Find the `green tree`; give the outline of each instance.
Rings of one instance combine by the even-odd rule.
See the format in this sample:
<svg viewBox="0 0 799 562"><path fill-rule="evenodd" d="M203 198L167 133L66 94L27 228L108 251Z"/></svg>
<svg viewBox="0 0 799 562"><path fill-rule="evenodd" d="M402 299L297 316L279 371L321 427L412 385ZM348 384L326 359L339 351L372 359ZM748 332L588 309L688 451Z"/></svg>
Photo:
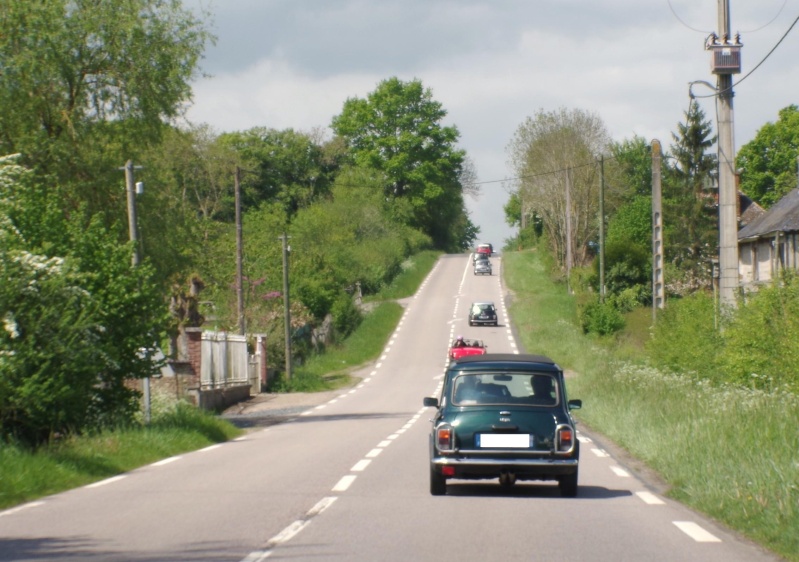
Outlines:
<svg viewBox="0 0 799 562"><path fill-rule="evenodd" d="M242 201L243 208L256 207L264 201L279 201L289 219L300 209L309 205L318 198L326 196L339 165L341 155L336 153L333 147L318 144L319 140L312 135L288 129L282 131L261 127L256 127L243 132L221 134L218 140L221 145L235 151L239 156L246 171L242 183L244 191ZM228 205L228 221L232 218L233 204L232 199Z"/></svg>
<svg viewBox="0 0 799 562"><path fill-rule="evenodd" d="M610 148L611 159L608 159L606 170L610 172L607 182L620 184L618 190L625 200L629 200L639 196L651 196L652 174L652 161L651 146L643 137L635 136L633 138L611 143Z"/></svg>
<svg viewBox="0 0 799 562"><path fill-rule="evenodd" d="M386 176L382 194L398 204L393 206L394 217L400 222L417 228L429 236L438 248L455 251L464 249L474 243L476 232L470 224L463 197L464 182L471 189L475 184L462 180L465 171L469 177L470 168L464 165L465 153L455 147L460 134L455 127L442 125L446 112L419 80L404 82L395 77L382 82L365 99L351 98L346 101L341 114L333 118L331 127L347 144L351 161L357 166L381 171Z"/></svg>
<svg viewBox="0 0 799 562"><path fill-rule="evenodd" d="M31 173L6 161L0 163L0 312L4 329L0 333L0 433L37 444L56 432L78 431L130 420L137 407L137 393L126 385L126 380L150 376L154 366L148 354L160 344L166 325L166 307L152 278L153 271L147 264L134 268L131 264L131 245L118 245L100 220L75 211L67 220L47 199L49 189L33 180Z"/></svg>
<svg viewBox="0 0 799 562"><path fill-rule="evenodd" d="M741 148L736 158L736 167L742 171L740 187L742 191L763 207L768 208L797 186L797 158L799 154L799 106L791 105L779 111L779 117L776 123L768 123L761 128L752 140Z"/></svg>
<svg viewBox="0 0 799 562"><path fill-rule="evenodd" d="M667 260L678 268L685 277L683 284L690 291L710 284L708 270L710 259L717 254L718 232L718 218L713 194L708 188L711 178L711 172L717 168L716 157L706 152L715 142L711 125L701 108L694 100L685 114L685 122L678 124L678 133L672 135L675 142L671 147L673 165L667 167L664 176L663 191L665 255Z"/></svg>
<svg viewBox="0 0 799 562"><path fill-rule="evenodd" d="M85 165L84 152L95 126L107 123L124 124L127 148L159 134L164 120L176 117L191 94L191 84L204 44L211 38L198 19L177 0L129 0L125 2L99 2L95 0L5 0L0 8L0 58L3 62L0 79L0 153L24 153L26 162L71 180L78 169L89 177L94 175Z"/></svg>
<svg viewBox="0 0 799 562"><path fill-rule="evenodd" d="M529 117L518 128L508 148L516 176L520 178L518 190L524 216L531 210L541 219L545 234L559 263L564 265L568 240L572 243L573 266L586 265L592 257L588 243L596 239L598 232L597 222L599 181L597 158L608 150L609 138L606 128L599 117L589 112L562 108L558 111L546 112L540 109L534 117ZM571 208L567 208L567 184ZM568 233L567 225L572 227Z"/></svg>

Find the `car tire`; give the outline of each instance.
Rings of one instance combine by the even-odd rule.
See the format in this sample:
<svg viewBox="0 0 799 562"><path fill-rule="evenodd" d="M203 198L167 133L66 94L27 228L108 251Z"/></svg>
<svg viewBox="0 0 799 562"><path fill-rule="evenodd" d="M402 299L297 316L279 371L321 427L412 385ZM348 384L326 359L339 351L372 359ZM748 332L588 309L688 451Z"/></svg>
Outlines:
<svg viewBox="0 0 799 562"><path fill-rule="evenodd" d="M559 489L562 497L566 497L573 498L577 496L578 492L578 472L576 471L572 474L561 476L558 480Z"/></svg>
<svg viewBox="0 0 799 562"><path fill-rule="evenodd" d="M431 467L430 470L430 491L431 495L436 496L446 495L446 480L444 476L438 473Z"/></svg>

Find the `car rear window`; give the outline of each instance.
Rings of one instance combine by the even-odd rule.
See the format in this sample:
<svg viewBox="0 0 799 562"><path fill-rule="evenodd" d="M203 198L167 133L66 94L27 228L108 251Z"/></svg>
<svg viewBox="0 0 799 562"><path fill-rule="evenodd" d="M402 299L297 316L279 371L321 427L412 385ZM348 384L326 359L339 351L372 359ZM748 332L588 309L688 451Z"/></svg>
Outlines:
<svg viewBox="0 0 799 562"><path fill-rule="evenodd" d="M503 404L501 405L513 404L527 406L555 406L558 402L558 392L557 381L552 375L544 373L485 373L475 374L469 373L456 376L452 385L452 403L459 406Z"/></svg>

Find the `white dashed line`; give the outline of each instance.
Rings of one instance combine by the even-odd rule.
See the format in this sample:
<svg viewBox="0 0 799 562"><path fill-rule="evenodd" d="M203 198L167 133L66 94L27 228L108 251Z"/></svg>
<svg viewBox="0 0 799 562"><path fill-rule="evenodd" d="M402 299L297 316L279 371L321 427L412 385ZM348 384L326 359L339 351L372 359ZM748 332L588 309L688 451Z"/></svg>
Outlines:
<svg viewBox="0 0 799 562"><path fill-rule="evenodd" d="M389 446L392 442L393 441L385 440L383 441L381 441L378 445L378 447L384 447L382 448Z"/></svg>
<svg viewBox="0 0 799 562"><path fill-rule="evenodd" d="M222 446L221 444L216 444L209 446L198 451L199 452L205 452L213 450Z"/></svg>
<svg viewBox="0 0 799 562"><path fill-rule="evenodd" d="M359 472L365 470L371 462L371 460L367 459L362 459L351 468L351 472Z"/></svg>
<svg viewBox="0 0 799 562"><path fill-rule="evenodd" d="M347 490L351 485L355 481L356 477L355 475L346 475L340 479L338 483L332 488L332 491L337 492L343 492Z"/></svg>
<svg viewBox="0 0 799 562"><path fill-rule="evenodd" d="M616 466L611 466L610 468L617 476L622 477L628 477L630 476L628 472L621 468Z"/></svg>
<svg viewBox="0 0 799 562"><path fill-rule="evenodd" d="M610 456L603 450L595 448L594 448L590 450L598 457L603 458Z"/></svg>
<svg viewBox="0 0 799 562"><path fill-rule="evenodd" d="M663 501L655 495L649 492L636 492L636 495L643 501L647 504L652 505L664 505L665 502Z"/></svg>
<svg viewBox="0 0 799 562"><path fill-rule="evenodd" d="M370 451L364 456L367 458L374 458L378 456L383 450L384 449L379 448L375 448Z"/></svg>
<svg viewBox="0 0 799 562"><path fill-rule="evenodd" d="M719 538L713 535L694 522L680 521L674 521L673 524L690 537L697 542L722 542Z"/></svg>

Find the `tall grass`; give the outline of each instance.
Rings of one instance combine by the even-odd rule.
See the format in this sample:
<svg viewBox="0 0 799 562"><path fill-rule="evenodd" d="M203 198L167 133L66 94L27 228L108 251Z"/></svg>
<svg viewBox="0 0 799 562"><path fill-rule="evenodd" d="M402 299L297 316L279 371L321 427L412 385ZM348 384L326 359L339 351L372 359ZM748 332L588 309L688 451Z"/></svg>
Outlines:
<svg viewBox="0 0 799 562"><path fill-rule="evenodd" d="M366 298L367 301L381 301L406 298L415 294L422 282L429 273L442 253L438 251L428 250L414 255L407 259L402 265L402 272L393 280L391 284L385 287L376 295Z"/></svg>
<svg viewBox="0 0 799 562"><path fill-rule="evenodd" d="M97 434L66 438L62 441L35 450L7 443L0 443L0 509L97 481L175 455L227 440L239 435L241 431L225 421L186 404L176 403L170 411L154 418L149 426L138 425Z"/></svg>
<svg viewBox="0 0 799 562"><path fill-rule="evenodd" d="M324 354L314 356L303 365L296 368L292 380L277 388L280 391L310 391L329 390L348 385L350 381L349 373L353 368L378 357L403 313L402 307L393 301L380 304L367 314L360 325L340 346L328 348Z"/></svg>
<svg viewBox="0 0 799 562"><path fill-rule="evenodd" d="M703 512L791 560L799 559L799 396L783 389L768 391L714 383L695 377L663 372L647 366L640 332L645 329L645 314L634 315L633 330L615 340L586 337L576 327L576 317L565 287L552 280L547 263L534 252L504 254L505 281L514 294L511 312L524 347L529 351L545 353L576 374L569 378L570 396L583 399L585 407L576 414L594 430L601 432L656 470L670 485L669 495Z"/></svg>

